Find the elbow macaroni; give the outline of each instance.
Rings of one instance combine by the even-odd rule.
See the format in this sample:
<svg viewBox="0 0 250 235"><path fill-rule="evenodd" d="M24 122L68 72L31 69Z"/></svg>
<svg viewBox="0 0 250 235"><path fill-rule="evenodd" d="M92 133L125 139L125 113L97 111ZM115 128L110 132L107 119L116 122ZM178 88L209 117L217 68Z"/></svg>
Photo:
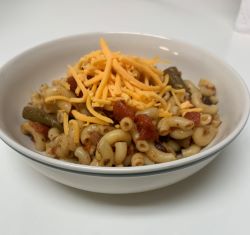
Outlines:
<svg viewBox="0 0 250 235"><path fill-rule="evenodd" d="M163 118L158 122L158 126L157 126L159 134L162 136L169 134L170 128L179 128L183 130L189 130L193 128L194 126L194 122L183 117L175 116L176 117Z"/></svg>
<svg viewBox="0 0 250 235"><path fill-rule="evenodd" d="M197 127L194 131L192 137L193 140L195 144L201 147L203 147L207 145L213 140L217 133L217 128L215 128L212 126L208 126L204 127Z"/></svg>
<svg viewBox="0 0 250 235"><path fill-rule="evenodd" d="M115 152L114 159L115 165L119 165L123 163L125 158L126 158L127 152L127 142L116 142L114 146L115 146Z"/></svg>
<svg viewBox="0 0 250 235"><path fill-rule="evenodd" d="M143 166L145 162L144 159L144 154L140 153L135 153L131 158L131 165L134 166Z"/></svg>
<svg viewBox="0 0 250 235"><path fill-rule="evenodd" d="M134 128L134 124L133 120L129 117L124 117L120 122L120 126L123 131L130 131Z"/></svg>
<svg viewBox="0 0 250 235"><path fill-rule="evenodd" d="M191 156L200 152L201 148L200 146L193 144L188 147L184 149L182 149L182 155L183 157L187 157Z"/></svg>
<svg viewBox="0 0 250 235"><path fill-rule="evenodd" d="M174 154L173 153L169 153L163 152L159 150L152 144L150 144L150 150L146 153L147 155L150 160L156 163L160 163L172 161L176 159Z"/></svg>

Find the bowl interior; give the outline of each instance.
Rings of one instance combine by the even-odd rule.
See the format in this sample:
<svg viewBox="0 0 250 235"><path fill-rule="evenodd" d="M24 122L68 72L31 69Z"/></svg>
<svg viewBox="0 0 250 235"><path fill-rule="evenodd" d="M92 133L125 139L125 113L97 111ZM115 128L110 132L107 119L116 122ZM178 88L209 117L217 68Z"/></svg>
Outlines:
<svg viewBox="0 0 250 235"><path fill-rule="evenodd" d="M134 55L149 57L159 56L163 62L168 60L169 64L162 64L161 69L172 65L177 66L182 72L184 79L189 79L197 83L201 77L211 80L216 86L218 92L219 104L219 112L223 121L216 139L206 148L210 148L224 140L232 133L240 130L246 120L249 108L249 99L247 90L243 83L237 74L227 65L218 59L206 52L195 47L176 40L174 40L146 35L110 33L104 34L94 33L92 34L74 36L50 42L44 44L29 50L16 57L6 64L0 71L0 128L5 135L22 146L26 147L35 151L32 142L20 132L20 125L23 121L21 114L23 106L27 104L33 92L38 89L41 84L50 82L54 79L57 79L66 73L67 65L74 63L83 55L99 48L99 38L104 37L112 50Z"/></svg>

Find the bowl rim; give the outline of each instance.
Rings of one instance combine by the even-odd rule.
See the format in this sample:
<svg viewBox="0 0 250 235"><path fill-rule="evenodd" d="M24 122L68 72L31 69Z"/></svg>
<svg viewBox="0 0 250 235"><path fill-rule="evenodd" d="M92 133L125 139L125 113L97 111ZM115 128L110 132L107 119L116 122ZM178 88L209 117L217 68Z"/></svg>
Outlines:
<svg viewBox="0 0 250 235"><path fill-rule="evenodd" d="M229 144L240 134L247 122L250 110L250 96L248 87L240 75L234 70L232 66L216 55L205 49L187 42L177 39L153 34L129 32L93 32L89 33L85 33L67 36L56 39L50 40L32 47L20 53L0 67L0 74L10 64L28 54L34 50L38 50L44 47L46 47L58 42L63 41L71 40L83 37L90 36L99 38L106 35L127 36L149 37L157 39L170 40L189 48L192 48L206 55L224 65L241 87L244 92L241 96L244 96L245 105L243 115L232 132L221 141L213 146L209 147L201 152L187 158L184 158L169 162L156 164L152 165L132 167L106 167L83 165L68 162L51 158L23 146L11 138L0 128L0 138L9 146L24 156L35 161L58 169L65 170L76 173L101 174L104 175L121 175L140 174L159 171L163 171L177 169L181 167L192 165L211 156L220 151Z"/></svg>

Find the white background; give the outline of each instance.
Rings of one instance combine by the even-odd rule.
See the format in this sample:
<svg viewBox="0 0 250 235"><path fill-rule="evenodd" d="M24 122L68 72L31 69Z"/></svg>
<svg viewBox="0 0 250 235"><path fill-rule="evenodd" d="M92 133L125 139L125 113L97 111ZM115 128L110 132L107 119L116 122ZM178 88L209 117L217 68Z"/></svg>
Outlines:
<svg viewBox="0 0 250 235"><path fill-rule="evenodd" d="M236 235L250 234L249 212L250 208L250 122L239 137L221 153L220 157L200 172L184 181L170 187L146 193L119 196L96 194L73 189L54 182L39 174L23 162L20 155L12 150L0 140L0 234L4 235L79 234L190 234L194 235L219 234ZM157 34L181 39L203 47L223 58L237 70L250 87L250 35L243 35L234 32L234 26L240 3L240 0L174 0L135 0L117 1L113 0L99 1L95 0L83 1L44 0L34 1L0 0L0 66L17 54L28 48L49 40L68 35L97 31L127 31Z"/></svg>

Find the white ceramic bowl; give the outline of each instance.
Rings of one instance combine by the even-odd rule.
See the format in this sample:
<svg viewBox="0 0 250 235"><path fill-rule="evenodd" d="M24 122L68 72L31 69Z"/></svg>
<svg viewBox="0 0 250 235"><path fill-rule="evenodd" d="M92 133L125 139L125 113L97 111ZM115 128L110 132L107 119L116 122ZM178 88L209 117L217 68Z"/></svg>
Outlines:
<svg viewBox="0 0 250 235"><path fill-rule="evenodd" d="M157 36L128 33L92 33L68 37L46 43L31 49L15 57L0 69L0 136L5 143L20 153L20 157L24 158L35 168L43 174L57 181L70 186L90 191L106 193L131 193L152 190L172 184L193 174L213 160L223 148L231 142L242 130L247 120L249 112L249 94L246 86L238 74L227 64L204 50L180 41ZM223 122L219 129L219 133L211 144L199 153L193 156L171 162L147 166L120 168L98 167L79 165L49 158L34 150L32 142L20 132L20 125L23 121L21 115L23 106L28 102L32 92L38 88L40 84L52 81L65 73L67 65L75 62L83 55L99 48L99 37L104 37L108 42L112 50L118 50L125 53L149 57L158 56L169 61L181 70L184 78L197 82L201 78L211 79L217 86L219 100L219 111Z"/></svg>

